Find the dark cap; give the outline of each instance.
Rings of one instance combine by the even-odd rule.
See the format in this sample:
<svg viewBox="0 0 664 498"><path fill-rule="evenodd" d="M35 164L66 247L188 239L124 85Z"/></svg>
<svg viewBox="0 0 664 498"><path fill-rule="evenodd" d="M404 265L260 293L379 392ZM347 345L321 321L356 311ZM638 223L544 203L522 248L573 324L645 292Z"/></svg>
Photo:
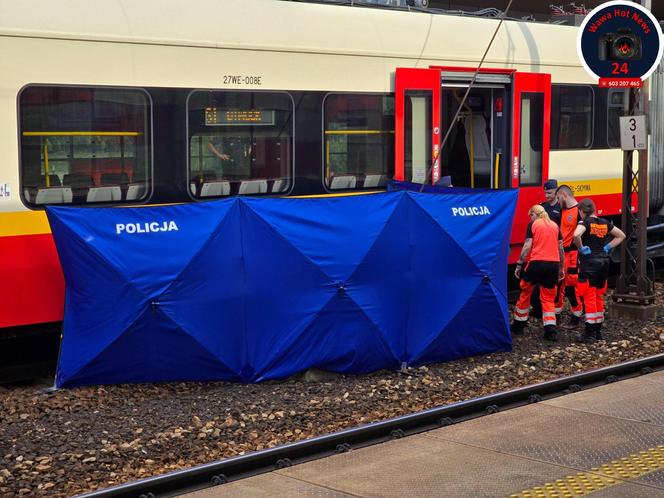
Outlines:
<svg viewBox="0 0 664 498"><path fill-rule="evenodd" d="M558 187L558 183L556 179L550 179L546 181L543 188L545 189L543 190L548 190L557 189Z"/></svg>

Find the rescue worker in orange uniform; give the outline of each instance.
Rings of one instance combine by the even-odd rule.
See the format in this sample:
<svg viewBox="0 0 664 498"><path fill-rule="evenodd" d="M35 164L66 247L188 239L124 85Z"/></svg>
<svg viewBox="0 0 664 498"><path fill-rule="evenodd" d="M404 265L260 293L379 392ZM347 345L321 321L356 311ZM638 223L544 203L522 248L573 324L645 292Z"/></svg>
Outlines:
<svg viewBox="0 0 664 498"><path fill-rule="evenodd" d="M601 330L604 319L604 296L606 292L609 269L609 252L625 240L625 234L608 220L596 217L595 212L595 203L590 199L583 199L579 204L579 215L581 219L574 233L574 242L579 251L579 271L577 287L577 293L583 301L585 308L585 329L577 338L578 342L587 343L602 339Z"/></svg>
<svg viewBox="0 0 664 498"><path fill-rule="evenodd" d="M543 188L545 199L541 204L544 208L552 221L554 221L559 227L560 221L561 208L556 197L556 191L558 187L558 183L556 179L549 179L544 183ZM539 288L536 287L531 298L531 315L537 318L542 318L542 310L539 292ZM555 313L559 314L562 310L557 309ZM560 282L558 286L563 285Z"/></svg>
<svg viewBox="0 0 664 498"><path fill-rule="evenodd" d="M562 185L557 188L556 196L561 207L561 221L560 228L563 240L564 256L564 265L565 279L558 293L556 301L556 310L558 313L562 312L564 297L568 298L570 305L570 317L566 328L575 328L579 326L583 312L583 307L581 302L576 294L576 286L578 279L578 254L576 246L573 244L574 232L577 226L579 220L578 211L578 203L574 196L570 187L566 185Z"/></svg>
<svg viewBox="0 0 664 498"><path fill-rule="evenodd" d="M564 278L563 265L564 256L561 233L557 224L551 221L546 211L542 205L538 204L530 207L529 214L531 220L527 229L525 242L515 270L515 276L520 279L520 286L521 292L514 309L514 319L511 326L512 334L517 335L522 334L527 322L530 309L530 301L533 290L536 286L540 286L540 295L542 306L542 317L544 328L544 336L546 340L554 341L557 335L555 307L556 283Z"/></svg>

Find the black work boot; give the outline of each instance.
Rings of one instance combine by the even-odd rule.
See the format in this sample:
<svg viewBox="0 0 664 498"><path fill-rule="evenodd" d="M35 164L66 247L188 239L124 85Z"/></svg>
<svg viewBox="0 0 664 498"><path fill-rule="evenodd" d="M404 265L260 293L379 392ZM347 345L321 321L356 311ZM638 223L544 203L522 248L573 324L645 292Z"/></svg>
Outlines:
<svg viewBox="0 0 664 498"><path fill-rule="evenodd" d="M584 331L576 337L576 342L583 343L593 343L596 339L596 335L594 325L586 322Z"/></svg>
<svg viewBox="0 0 664 498"><path fill-rule="evenodd" d="M553 325L547 325L545 326L544 327L544 339L551 342L556 341L557 337L557 331L555 326Z"/></svg>
<svg viewBox="0 0 664 498"><path fill-rule="evenodd" d="M598 340L603 340L602 331L601 332L602 326L602 322L595 324L595 329L594 327L595 335L595 339Z"/></svg>
<svg viewBox="0 0 664 498"><path fill-rule="evenodd" d="M514 336L519 336L523 335L527 322L523 321L513 320L510 327L511 333Z"/></svg>
<svg viewBox="0 0 664 498"><path fill-rule="evenodd" d="M567 324L563 325L564 328L569 329L575 329L579 327L581 321L580 317L574 315L570 315L569 320Z"/></svg>

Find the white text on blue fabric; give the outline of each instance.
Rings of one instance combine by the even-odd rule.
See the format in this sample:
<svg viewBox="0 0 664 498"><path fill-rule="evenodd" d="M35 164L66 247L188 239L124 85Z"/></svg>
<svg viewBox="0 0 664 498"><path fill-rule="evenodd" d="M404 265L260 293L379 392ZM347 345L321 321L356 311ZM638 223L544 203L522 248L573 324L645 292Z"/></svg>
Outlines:
<svg viewBox="0 0 664 498"><path fill-rule="evenodd" d="M129 223L125 224L116 224L116 234L127 233L127 234L144 233L157 232L176 231L180 230L174 221L164 221L162 222Z"/></svg>
<svg viewBox="0 0 664 498"><path fill-rule="evenodd" d="M474 206L470 207L456 207L452 208L452 212L453 216L482 216L491 214L487 206Z"/></svg>

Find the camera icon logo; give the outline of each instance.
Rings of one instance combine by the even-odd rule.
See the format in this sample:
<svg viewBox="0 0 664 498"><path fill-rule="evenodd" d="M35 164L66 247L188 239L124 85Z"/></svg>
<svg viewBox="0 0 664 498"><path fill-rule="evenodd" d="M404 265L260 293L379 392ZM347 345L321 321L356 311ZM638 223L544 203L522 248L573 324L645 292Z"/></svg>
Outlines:
<svg viewBox="0 0 664 498"><path fill-rule="evenodd" d="M642 42L640 37L634 34L630 28L620 28L615 32L605 33L598 41L598 57L600 61L612 60L613 61L632 61L641 60L642 56Z"/></svg>
<svg viewBox="0 0 664 498"><path fill-rule="evenodd" d="M611 0L600 5L587 14L580 27L577 38L577 52L584 68L601 86L622 87L640 87L643 81L649 77L662 59L664 48L664 37L661 26L649 10L635 2L626 0Z"/></svg>

